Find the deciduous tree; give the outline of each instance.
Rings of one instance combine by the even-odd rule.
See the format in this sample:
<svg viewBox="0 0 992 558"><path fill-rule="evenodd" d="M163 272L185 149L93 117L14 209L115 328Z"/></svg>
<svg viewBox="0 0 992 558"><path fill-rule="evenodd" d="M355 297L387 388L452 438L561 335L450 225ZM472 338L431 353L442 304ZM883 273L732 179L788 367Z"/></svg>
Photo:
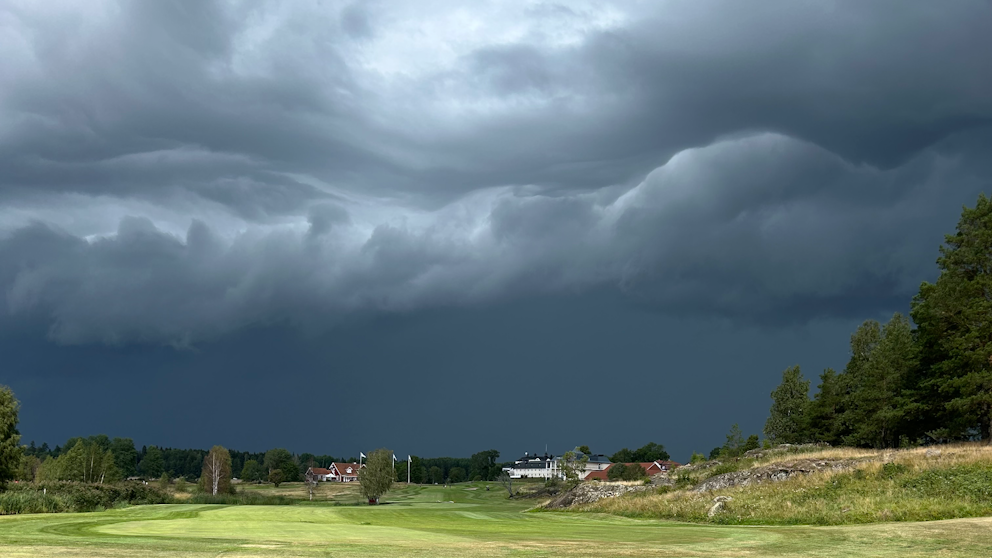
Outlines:
<svg viewBox="0 0 992 558"><path fill-rule="evenodd" d="M201 490L213 495L228 493L231 491L231 461L230 452L225 448L218 445L214 445L204 459L200 478Z"/></svg>
<svg viewBox="0 0 992 558"><path fill-rule="evenodd" d="M367 498L370 504L378 503L380 497L390 489L394 481L395 475L393 464L393 454L390 450L382 448L374 451L369 454L364 467L359 470L359 481L362 495Z"/></svg>
<svg viewBox="0 0 992 558"><path fill-rule="evenodd" d="M244 464L241 475L242 480L250 482L257 482L263 479L263 469L255 459L248 459Z"/></svg>
<svg viewBox="0 0 992 558"><path fill-rule="evenodd" d="M7 482L16 478L20 469L22 452L20 445L20 435L17 429L18 420L19 404L12 391L9 387L0 385L0 489L4 488Z"/></svg>
<svg viewBox="0 0 992 558"><path fill-rule="evenodd" d="M651 442L633 452L633 457L632 462L651 462L660 460L665 461L670 459L670 455L665 449L663 445Z"/></svg>

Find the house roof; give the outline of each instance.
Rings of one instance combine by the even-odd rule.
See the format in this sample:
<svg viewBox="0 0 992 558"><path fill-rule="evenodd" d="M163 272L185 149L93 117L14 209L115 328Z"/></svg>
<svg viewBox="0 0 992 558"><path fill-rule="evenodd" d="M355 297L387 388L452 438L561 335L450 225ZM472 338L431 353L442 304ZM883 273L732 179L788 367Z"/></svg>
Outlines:
<svg viewBox="0 0 992 558"><path fill-rule="evenodd" d="M626 466L637 465L642 467L649 476L660 472L663 470L671 470L682 465L673 461L659 461L652 462L630 463L623 464ZM585 480L608 480L608 472L615 464L611 464L604 469L592 472L585 476Z"/></svg>
<svg viewBox="0 0 992 558"><path fill-rule="evenodd" d="M609 459L606 455L602 454L589 454L588 457L588 463L611 463ZM581 452L576 452L576 457L580 459L586 455Z"/></svg>
<svg viewBox="0 0 992 558"><path fill-rule="evenodd" d="M333 473L330 469L324 468L314 467L309 468L311 469L314 474L321 475L332 475Z"/></svg>
<svg viewBox="0 0 992 558"><path fill-rule="evenodd" d="M333 469L336 470L339 476L353 476L357 477L359 468L359 463L340 463L336 462L332 464Z"/></svg>

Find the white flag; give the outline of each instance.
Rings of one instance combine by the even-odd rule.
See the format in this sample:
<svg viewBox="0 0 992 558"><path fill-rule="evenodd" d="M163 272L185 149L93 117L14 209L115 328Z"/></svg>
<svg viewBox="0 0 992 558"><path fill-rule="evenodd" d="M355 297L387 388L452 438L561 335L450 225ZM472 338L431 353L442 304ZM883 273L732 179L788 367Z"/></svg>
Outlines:
<svg viewBox="0 0 992 558"><path fill-rule="evenodd" d="M367 456L362 452L360 452L360 458L367 458Z"/></svg>
<svg viewBox="0 0 992 558"><path fill-rule="evenodd" d="M410 455L408 455L408 462L411 463L412 463L412 456Z"/></svg>
<svg viewBox="0 0 992 558"><path fill-rule="evenodd" d="M397 459L394 453L392 457L395 464L396 461L397 463Z"/></svg>

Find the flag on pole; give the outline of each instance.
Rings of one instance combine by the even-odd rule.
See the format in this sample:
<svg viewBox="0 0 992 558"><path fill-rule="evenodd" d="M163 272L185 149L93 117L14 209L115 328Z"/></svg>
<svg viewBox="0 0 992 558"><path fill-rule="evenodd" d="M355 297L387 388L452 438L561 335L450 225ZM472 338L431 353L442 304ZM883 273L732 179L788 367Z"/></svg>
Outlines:
<svg viewBox="0 0 992 558"><path fill-rule="evenodd" d="M410 455L408 455L408 463L412 463L412 456Z"/></svg>
<svg viewBox="0 0 992 558"><path fill-rule="evenodd" d="M392 456L394 463L398 461L394 453Z"/></svg>
<svg viewBox="0 0 992 558"><path fill-rule="evenodd" d="M367 458L367 456L362 452L360 452L360 458Z"/></svg>

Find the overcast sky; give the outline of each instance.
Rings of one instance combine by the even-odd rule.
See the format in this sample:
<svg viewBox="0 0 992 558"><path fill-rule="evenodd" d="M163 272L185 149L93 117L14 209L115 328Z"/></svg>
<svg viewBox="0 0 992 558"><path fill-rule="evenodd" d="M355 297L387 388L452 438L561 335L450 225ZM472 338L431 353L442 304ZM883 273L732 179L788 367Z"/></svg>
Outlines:
<svg viewBox="0 0 992 558"><path fill-rule="evenodd" d="M992 187L992 5L985 0L551 2L173 0L157 2L0 0L0 379L21 398L24 439L60 443L73 435L131 436L140 444L265 450L273 446L338 455L387 446L401 453L464 455L493 446L507 456L586 444L607 453L653 441L667 445L678 460L720 444L732 423L759 433L782 369L800 363L808 378L846 363L848 337L859 322L905 312L921 281L934 279L937 248L964 206Z"/></svg>

